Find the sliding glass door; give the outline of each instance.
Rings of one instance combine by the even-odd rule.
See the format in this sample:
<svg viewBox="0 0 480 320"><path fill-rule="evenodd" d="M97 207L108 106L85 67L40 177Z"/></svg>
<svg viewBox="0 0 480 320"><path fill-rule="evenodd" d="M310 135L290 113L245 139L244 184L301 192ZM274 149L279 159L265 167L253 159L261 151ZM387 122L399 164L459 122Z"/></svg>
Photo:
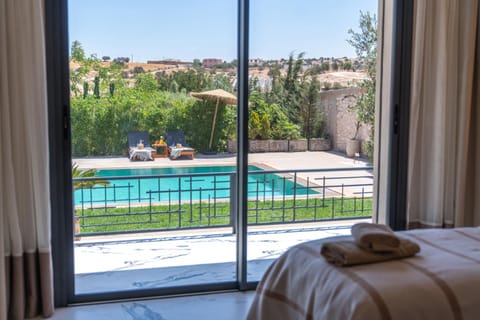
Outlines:
<svg viewBox="0 0 480 320"><path fill-rule="evenodd" d="M354 1L324 1L306 0L294 2L262 1L251 1L250 16L249 89L249 151L248 234L248 281L258 281L273 260L293 245L306 241L336 235L348 235L352 224L359 221L371 221L373 181L372 167L373 125L375 106L375 52L362 51L361 45L366 44L376 48L378 0ZM360 28L367 23L371 29ZM360 38L368 42L361 44Z"/></svg>
<svg viewBox="0 0 480 320"><path fill-rule="evenodd" d="M190 291L234 287L236 279L236 236L234 232L235 171L236 155L225 151L236 130L236 49L237 1L147 1L69 0L69 19L70 119L71 127L74 222L74 259L75 295L84 296L123 291L149 291L168 292L181 290Z"/></svg>

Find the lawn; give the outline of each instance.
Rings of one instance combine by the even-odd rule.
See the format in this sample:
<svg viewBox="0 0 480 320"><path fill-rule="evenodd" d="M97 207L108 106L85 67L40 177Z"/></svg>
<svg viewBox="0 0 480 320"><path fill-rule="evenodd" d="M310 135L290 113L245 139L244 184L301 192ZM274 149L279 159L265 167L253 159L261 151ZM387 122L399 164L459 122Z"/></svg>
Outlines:
<svg viewBox="0 0 480 320"><path fill-rule="evenodd" d="M134 232L140 231L163 230L210 227L231 226L235 218L230 216L230 202L199 202L190 204L191 203L118 208L106 208L87 210L77 212L80 220L82 234ZM372 208L372 198L366 198L337 198L332 197L324 200L320 198L270 201L248 201L248 225L303 222L364 217L370 217Z"/></svg>

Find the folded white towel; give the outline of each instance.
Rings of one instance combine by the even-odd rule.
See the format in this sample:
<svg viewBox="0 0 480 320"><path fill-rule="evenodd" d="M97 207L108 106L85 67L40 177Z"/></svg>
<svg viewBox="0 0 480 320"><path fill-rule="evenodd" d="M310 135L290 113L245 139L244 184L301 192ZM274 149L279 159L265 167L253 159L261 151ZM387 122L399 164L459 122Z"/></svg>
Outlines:
<svg viewBox="0 0 480 320"><path fill-rule="evenodd" d="M394 251L400 244L400 240L395 234L391 228L385 225L380 224L364 223L358 223L352 226L351 232L355 242L358 246L366 250L374 252L390 252Z"/></svg>
<svg viewBox="0 0 480 320"><path fill-rule="evenodd" d="M400 244L394 251L388 252L374 252L363 249L357 246L355 242L347 240L343 241L337 241L325 242L321 249L321 253L327 261L338 266L346 266L371 263L397 259L406 258L414 255L420 251L420 247L416 243L406 239L401 239Z"/></svg>

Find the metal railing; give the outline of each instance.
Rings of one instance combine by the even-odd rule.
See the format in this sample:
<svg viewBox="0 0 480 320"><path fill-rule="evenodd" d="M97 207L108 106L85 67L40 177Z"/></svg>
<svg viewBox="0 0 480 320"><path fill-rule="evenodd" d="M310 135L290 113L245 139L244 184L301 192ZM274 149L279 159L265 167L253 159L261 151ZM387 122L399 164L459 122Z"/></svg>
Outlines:
<svg viewBox="0 0 480 320"><path fill-rule="evenodd" d="M81 231L77 236L129 233L198 228L231 227L235 230L235 186L236 174L231 172L207 173L172 174L148 176L75 178L73 182L93 183L99 180L108 180L110 185L79 188L74 195L76 219L79 223ZM249 171L248 194L248 225L280 224L362 218L371 217L373 178L370 167L354 168L254 171Z"/></svg>

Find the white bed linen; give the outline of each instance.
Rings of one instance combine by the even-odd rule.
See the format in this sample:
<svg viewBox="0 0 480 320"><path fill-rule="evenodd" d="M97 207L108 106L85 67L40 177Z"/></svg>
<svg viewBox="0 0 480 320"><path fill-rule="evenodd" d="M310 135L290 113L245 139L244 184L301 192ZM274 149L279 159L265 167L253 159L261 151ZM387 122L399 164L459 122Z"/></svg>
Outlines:
<svg viewBox="0 0 480 320"><path fill-rule="evenodd" d="M333 241L332 238L312 241L292 247L272 264L260 282L247 319L324 319L328 320L365 319L371 320L378 319L436 320L441 319L480 319L480 228L459 228L455 229L434 229L397 232L398 235L417 242L422 249L416 256L405 259L348 267L337 267L330 264L319 254L323 241ZM344 239L349 237L338 237Z"/></svg>

